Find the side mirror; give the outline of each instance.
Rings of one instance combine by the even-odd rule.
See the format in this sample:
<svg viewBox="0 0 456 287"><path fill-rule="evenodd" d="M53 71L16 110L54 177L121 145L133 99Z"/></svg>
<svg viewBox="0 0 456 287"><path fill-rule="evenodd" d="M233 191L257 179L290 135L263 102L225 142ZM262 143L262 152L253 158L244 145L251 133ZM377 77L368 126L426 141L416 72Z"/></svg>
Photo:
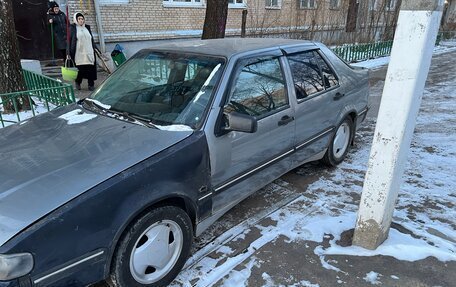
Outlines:
<svg viewBox="0 0 456 287"><path fill-rule="evenodd" d="M225 125L222 129L224 131L236 131L249 133L253 133L257 131L257 121L255 117L248 115L243 114L236 112L233 112L229 113L224 113Z"/></svg>

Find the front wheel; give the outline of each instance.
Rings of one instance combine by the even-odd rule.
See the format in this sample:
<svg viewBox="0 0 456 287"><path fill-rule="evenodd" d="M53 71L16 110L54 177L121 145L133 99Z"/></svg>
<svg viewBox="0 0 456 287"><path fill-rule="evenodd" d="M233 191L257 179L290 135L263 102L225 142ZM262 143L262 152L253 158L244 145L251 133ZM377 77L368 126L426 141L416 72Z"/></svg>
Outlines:
<svg viewBox="0 0 456 287"><path fill-rule="evenodd" d="M191 248L193 236L191 221L189 217L182 209L172 206L154 208L151 212L145 214L135 221L125 232L118 244L111 269L110 282L112 286L123 287L150 287L167 286L178 274L182 268L189 254Z"/></svg>
<svg viewBox="0 0 456 287"><path fill-rule="evenodd" d="M352 119L349 117L347 117L338 125L335 132L332 137L328 148L322 160L327 165L331 166L335 166L342 162L346 156L350 148L350 143L352 142L354 134L354 125Z"/></svg>

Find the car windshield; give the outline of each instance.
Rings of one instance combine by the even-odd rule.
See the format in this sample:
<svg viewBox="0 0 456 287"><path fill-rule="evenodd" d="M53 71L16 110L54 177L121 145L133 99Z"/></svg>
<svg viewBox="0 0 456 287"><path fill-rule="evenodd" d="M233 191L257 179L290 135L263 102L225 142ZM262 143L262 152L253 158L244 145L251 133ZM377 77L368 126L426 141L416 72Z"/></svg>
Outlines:
<svg viewBox="0 0 456 287"><path fill-rule="evenodd" d="M176 130L188 130L198 128L201 123L208 106L213 89L221 75L224 59L183 54L143 51L124 64L92 94L91 99L107 107L112 111L140 117L147 120L152 124L161 129Z"/></svg>

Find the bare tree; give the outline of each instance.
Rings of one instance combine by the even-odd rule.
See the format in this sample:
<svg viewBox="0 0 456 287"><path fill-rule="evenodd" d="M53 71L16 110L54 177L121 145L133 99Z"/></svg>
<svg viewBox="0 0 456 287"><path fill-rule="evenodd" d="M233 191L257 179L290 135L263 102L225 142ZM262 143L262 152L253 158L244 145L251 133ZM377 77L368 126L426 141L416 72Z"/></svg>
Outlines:
<svg viewBox="0 0 456 287"><path fill-rule="evenodd" d="M0 94L18 91L25 90L25 84L21 69L19 48L17 39L15 26L13 16L12 4L11 0L0 0L0 61ZM14 106L13 101L2 97L3 107L5 113L14 112ZM27 97L21 99L21 102L17 101L15 106L19 109L24 108L31 108Z"/></svg>
<svg viewBox="0 0 456 287"><path fill-rule="evenodd" d="M228 0L207 0L207 5L206 9L205 20L203 28L202 39L206 39L223 38L225 37L225 33L228 10Z"/></svg>

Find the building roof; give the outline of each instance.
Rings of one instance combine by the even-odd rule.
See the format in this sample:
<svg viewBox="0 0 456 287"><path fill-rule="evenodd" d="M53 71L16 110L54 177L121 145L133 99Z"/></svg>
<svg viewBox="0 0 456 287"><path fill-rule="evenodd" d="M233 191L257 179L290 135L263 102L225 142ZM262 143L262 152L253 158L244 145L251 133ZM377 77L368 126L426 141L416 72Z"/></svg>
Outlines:
<svg viewBox="0 0 456 287"><path fill-rule="evenodd" d="M181 41L168 41L165 43L150 47L151 50L159 50L174 51L203 54L218 56L223 56L229 58L233 55L249 51L258 50L280 46L282 47L287 46L292 46L306 44L313 44L313 42L304 40L281 39L279 38L225 38L221 39L199 40Z"/></svg>

